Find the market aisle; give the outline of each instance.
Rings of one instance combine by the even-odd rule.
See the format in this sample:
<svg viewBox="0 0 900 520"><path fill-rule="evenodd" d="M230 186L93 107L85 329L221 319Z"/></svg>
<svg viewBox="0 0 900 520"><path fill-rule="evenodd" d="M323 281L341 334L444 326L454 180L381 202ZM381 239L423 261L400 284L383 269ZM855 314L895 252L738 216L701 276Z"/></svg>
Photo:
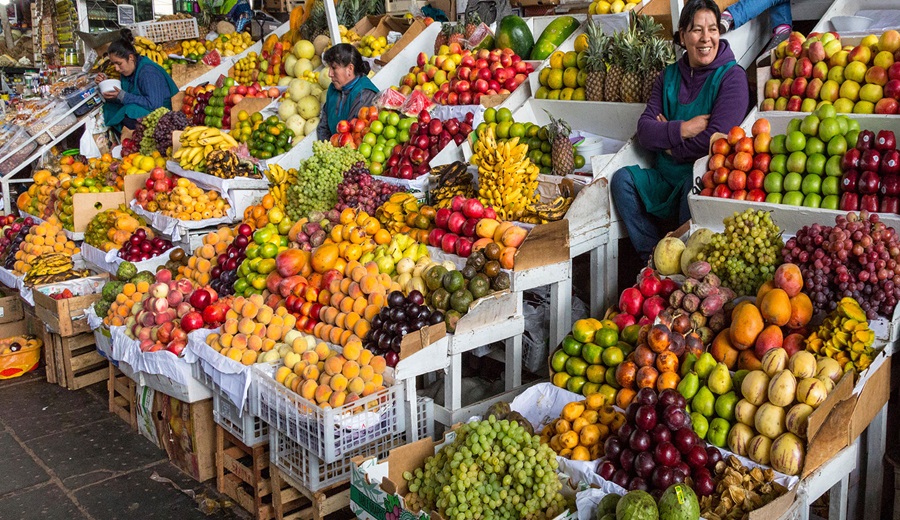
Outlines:
<svg viewBox="0 0 900 520"><path fill-rule="evenodd" d="M79 519L110 520L132 517L144 520L165 519L230 519L249 518L248 514L239 509L206 516L191 498L171 486L151 479L153 473L171 479L181 487L217 499L213 480L204 485L197 484L169 462L164 452L127 427L121 420L108 412L105 382L80 391L71 392L56 385L47 384L42 369L21 378L0 382L0 451L3 455L3 476L0 480L0 519Z"/></svg>

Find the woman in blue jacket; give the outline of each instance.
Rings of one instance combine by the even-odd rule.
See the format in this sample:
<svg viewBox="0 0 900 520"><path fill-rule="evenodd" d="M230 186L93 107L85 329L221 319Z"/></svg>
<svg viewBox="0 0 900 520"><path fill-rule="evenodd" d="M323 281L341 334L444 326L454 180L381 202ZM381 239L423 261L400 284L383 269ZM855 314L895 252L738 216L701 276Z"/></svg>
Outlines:
<svg viewBox="0 0 900 520"><path fill-rule="evenodd" d="M343 43L333 46L323 53L323 61L328 68L328 73L331 83L327 92L325 105L322 110L317 131L317 140L329 140L337 131L337 126L340 121L350 119L359 113L359 109L373 105L378 89L367 76L370 69L369 64L363 60L361 55L352 45Z"/></svg>
<svg viewBox="0 0 900 520"><path fill-rule="evenodd" d="M133 37L130 31L122 30L122 39L113 42L110 46L108 52L110 60L120 74L122 88L103 93L106 102L103 109L105 124L119 132L125 127L133 130L138 119L161 107L172 108L171 97L177 93L178 89L171 77L162 67L151 60L138 54L133 44ZM105 75L99 74L96 79L98 83L106 79Z"/></svg>

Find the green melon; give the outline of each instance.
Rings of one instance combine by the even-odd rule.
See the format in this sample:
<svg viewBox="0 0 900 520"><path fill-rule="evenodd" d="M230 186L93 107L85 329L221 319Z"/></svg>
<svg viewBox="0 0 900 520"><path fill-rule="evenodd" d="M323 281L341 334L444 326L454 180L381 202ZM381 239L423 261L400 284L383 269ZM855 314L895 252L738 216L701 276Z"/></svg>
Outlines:
<svg viewBox="0 0 900 520"><path fill-rule="evenodd" d="M696 520L700 515L700 509L698 500L696 495L690 487L684 484L674 484L667 489L661 497L658 506L660 520Z"/></svg>
<svg viewBox="0 0 900 520"><path fill-rule="evenodd" d="M629 492L625 495L619 501L616 507L616 520L657 520L659 516L656 503L651 495L645 491L635 490Z"/></svg>
<svg viewBox="0 0 900 520"><path fill-rule="evenodd" d="M576 30L580 25L577 19L571 16L561 16L552 21L543 31L534 45L529 59L534 60L544 60Z"/></svg>
<svg viewBox="0 0 900 520"><path fill-rule="evenodd" d="M501 20L495 35L495 48L501 49L508 48L512 49L516 54L524 59L529 56L534 45L534 37L524 20L518 16L512 15L508 15Z"/></svg>

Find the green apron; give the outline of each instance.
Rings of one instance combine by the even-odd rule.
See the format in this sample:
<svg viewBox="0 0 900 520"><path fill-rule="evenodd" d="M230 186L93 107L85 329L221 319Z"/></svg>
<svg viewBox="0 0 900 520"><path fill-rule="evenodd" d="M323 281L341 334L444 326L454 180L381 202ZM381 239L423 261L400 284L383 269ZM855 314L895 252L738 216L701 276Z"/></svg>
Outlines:
<svg viewBox="0 0 900 520"><path fill-rule="evenodd" d="M120 133L125 116L136 120L145 116L151 112L143 107L132 104L123 104L114 100L105 102L103 109L104 121L108 127L112 127ZM121 76L121 89L127 93L141 95L137 83L137 79L143 67L155 67L160 69L165 75L169 87L170 97L179 91L174 82L161 66L144 57L140 57L134 72L129 76ZM164 105L171 110L171 102L168 98Z"/></svg>
<svg viewBox="0 0 900 520"><path fill-rule="evenodd" d="M628 166L628 170L632 176L635 186L647 211L651 214L662 219L669 219L675 217L679 209L679 200L685 184L692 178L693 164L689 162L680 164L669 154L664 152L657 152L655 168L642 168L636 165ZM696 116L711 113L723 77L730 68L736 65L736 61L730 61L719 68L707 78L700 93L694 101L687 105L677 102L682 81L677 62L669 65L664 71L663 116L669 121L686 121Z"/></svg>

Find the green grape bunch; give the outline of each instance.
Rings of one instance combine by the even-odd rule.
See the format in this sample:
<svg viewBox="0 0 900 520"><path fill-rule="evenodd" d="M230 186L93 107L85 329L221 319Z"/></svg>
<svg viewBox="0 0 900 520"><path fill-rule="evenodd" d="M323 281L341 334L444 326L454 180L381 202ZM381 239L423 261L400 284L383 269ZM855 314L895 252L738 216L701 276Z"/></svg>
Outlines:
<svg viewBox="0 0 900 520"><path fill-rule="evenodd" d="M157 144L154 138L154 131L159 120L162 116L171 111L163 106L146 115L141 121L143 126L143 132L140 144L140 153L143 155L150 155L157 150Z"/></svg>
<svg viewBox="0 0 900 520"><path fill-rule="evenodd" d="M733 289L737 295L754 295L759 287L765 282L773 279L776 268L782 261L782 249L784 245L780 228L774 223L769 212L758 210L748 209L724 219L725 231L714 235L705 249L696 258L710 264L713 273L719 277L723 286Z"/></svg>
<svg viewBox="0 0 900 520"><path fill-rule="evenodd" d="M406 504L413 511L437 511L448 520L484 519L517 519L540 520L553 518L564 512L568 505L560 492L562 485L557 476L556 454L549 446L541 443L538 436L530 434L515 421L498 420L492 415L488 419L464 424L456 432L456 438L427 460L424 467L404 474L410 492L406 498Z"/></svg>
<svg viewBox="0 0 900 520"><path fill-rule="evenodd" d="M320 141L313 144L313 156L299 165L296 183L288 188L286 210L289 217L295 221L307 216L313 211L326 211L334 207L338 200L337 190L338 186L343 180L344 173L350 170L357 163L366 159L357 151L346 147L336 148L328 142Z"/></svg>

